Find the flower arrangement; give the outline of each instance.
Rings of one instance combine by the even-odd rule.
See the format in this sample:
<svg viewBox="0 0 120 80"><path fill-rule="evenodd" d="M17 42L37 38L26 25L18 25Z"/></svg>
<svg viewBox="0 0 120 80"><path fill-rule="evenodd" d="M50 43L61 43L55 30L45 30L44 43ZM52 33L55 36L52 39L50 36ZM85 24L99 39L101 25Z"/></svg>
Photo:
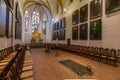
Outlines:
<svg viewBox="0 0 120 80"><path fill-rule="evenodd" d="M90 63L88 63L86 67L89 72L90 75L94 74L93 73L93 69L90 65Z"/></svg>

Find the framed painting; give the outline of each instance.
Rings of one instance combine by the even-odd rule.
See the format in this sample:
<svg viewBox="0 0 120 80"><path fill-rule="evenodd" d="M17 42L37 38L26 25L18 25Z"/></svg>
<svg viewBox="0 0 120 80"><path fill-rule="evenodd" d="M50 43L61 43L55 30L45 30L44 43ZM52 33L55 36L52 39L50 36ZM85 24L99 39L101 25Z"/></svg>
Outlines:
<svg viewBox="0 0 120 80"><path fill-rule="evenodd" d="M52 31L54 31L54 24L52 24Z"/></svg>
<svg viewBox="0 0 120 80"><path fill-rule="evenodd" d="M15 39L17 39L19 34L18 34L17 30L19 30L18 27L18 22L16 22L15 25Z"/></svg>
<svg viewBox="0 0 120 80"><path fill-rule="evenodd" d="M53 36L54 41L55 39L55 35L56 33L54 31Z"/></svg>
<svg viewBox="0 0 120 80"><path fill-rule="evenodd" d="M21 39L21 36L22 32L21 34L22 29L20 24L17 22L15 24L15 39Z"/></svg>
<svg viewBox="0 0 120 80"><path fill-rule="evenodd" d="M22 25L22 19L21 12L19 12L18 15L18 22L21 27Z"/></svg>
<svg viewBox="0 0 120 80"><path fill-rule="evenodd" d="M61 21L59 21L59 26L58 30L62 29L61 28Z"/></svg>
<svg viewBox="0 0 120 80"><path fill-rule="evenodd" d="M56 25L56 30L59 30L59 22L57 22Z"/></svg>
<svg viewBox="0 0 120 80"><path fill-rule="evenodd" d="M9 8L8 11L8 21L6 22L8 22L6 30L7 36L8 38L12 37L12 33L13 23L13 14L11 10Z"/></svg>
<svg viewBox="0 0 120 80"><path fill-rule="evenodd" d="M120 10L120 0L105 0L106 2L106 14L107 14Z"/></svg>
<svg viewBox="0 0 120 80"><path fill-rule="evenodd" d="M19 11L19 6L17 1L16 8L16 21L18 18L18 14L20 10Z"/></svg>
<svg viewBox="0 0 120 80"><path fill-rule="evenodd" d="M54 40L54 33L52 33L52 40Z"/></svg>
<svg viewBox="0 0 120 80"><path fill-rule="evenodd" d="M95 18L103 16L102 15L102 0L92 0L90 3L90 19L94 19Z"/></svg>
<svg viewBox="0 0 120 80"><path fill-rule="evenodd" d="M56 32L54 32L54 40L56 40Z"/></svg>
<svg viewBox="0 0 120 80"><path fill-rule="evenodd" d="M62 29L62 18L60 21L60 29Z"/></svg>
<svg viewBox="0 0 120 80"><path fill-rule="evenodd" d="M81 25L80 26L80 40L87 40L88 36L88 24L86 23Z"/></svg>
<svg viewBox="0 0 120 80"><path fill-rule="evenodd" d="M58 39L58 32L55 32L54 37L55 35L55 41L57 37Z"/></svg>
<svg viewBox="0 0 120 80"><path fill-rule="evenodd" d="M65 29L61 31L61 40L65 40L65 34L66 36L65 32Z"/></svg>
<svg viewBox="0 0 120 80"><path fill-rule="evenodd" d="M60 31L58 31L58 40L61 40L60 35Z"/></svg>
<svg viewBox="0 0 120 80"><path fill-rule="evenodd" d="M62 40L62 30L60 30L60 40Z"/></svg>
<svg viewBox="0 0 120 80"><path fill-rule="evenodd" d="M52 35L52 40L55 40L55 32L53 32Z"/></svg>
<svg viewBox="0 0 120 80"><path fill-rule="evenodd" d="M79 20L79 11L77 10L73 12L72 17L72 25L74 25L78 24Z"/></svg>
<svg viewBox="0 0 120 80"><path fill-rule="evenodd" d="M15 24L15 39L19 39L19 30L18 32L19 28L19 25L17 21Z"/></svg>
<svg viewBox="0 0 120 80"><path fill-rule="evenodd" d="M58 30L57 29L57 26L55 22L54 24L54 31Z"/></svg>
<svg viewBox="0 0 120 80"><path fill-rule="evenodd" d="M21 18L22 20L21 14L18 3L16 5L16 20L19 24L20 22L20 26L22 22Z"/></svg>
<svg viewBox="0 0 120 80"><path fill-rule="evenodd" d="M17 19L15 20L17 20L15 26L15 39L21 39L21 36L22 32L21 34L22 28L22 18L21 14L19 10L19 7L17 7L17 11L16 16Z"/></svg>
<svg viewBox="0 0 120 80"><path fill-rule="evenodd" d="M61 28L61 19L59 22L59 31Z"/></svg>
<svg viewBox="0 0 120 80"><path fill-rule="evenodd" d="M72 39L74 40L78 40L78 26L74 26L76 27L72 27Z"/></svg>
<svg viewBox="0 0 120 80"><path fill-rule="evenodd" d="M86 5L80 8L80 22L84 22L88 20L88 4L86 4Z"/></svg>
<svg viewBox="0 0 120 80"><path fill-rule="evenodd" d="M6 30L7 24L6 26L7 22L7 6L5 1L4 0L0 0L0 37L6 36Z"/></svg>
<svg viewBox="0 0 120 80"><path fill-rule="evenodd" d="M57 30L56 34L56 38L60 37L59 36L59 32Z"/></svg>
<svg viewBox="0 0 120 80"><path fill-rule="evenodd" d="M63 27L61 28L65 28L66 26L66 21L65 16L62 20L61 26Z"/></svg>
<svg viewBox="0 0 120 80"><path fill-rule="evenodd" d="M54 23L53 22L52 30L55 31L56 24Z"/></svg>
<svg viewBox="0 0 120 80"><path fill-rule="evenodd" d="M101 40L102 38L102 23L100 18L99 20L98 20L91 22L90 23L90 39L93 40Z"/></svg>
<svg viewBox="0 0 120 80"><path fill-rule="evenodd" d="M55 32L55 41L58 36L57 32Z"/></svg>

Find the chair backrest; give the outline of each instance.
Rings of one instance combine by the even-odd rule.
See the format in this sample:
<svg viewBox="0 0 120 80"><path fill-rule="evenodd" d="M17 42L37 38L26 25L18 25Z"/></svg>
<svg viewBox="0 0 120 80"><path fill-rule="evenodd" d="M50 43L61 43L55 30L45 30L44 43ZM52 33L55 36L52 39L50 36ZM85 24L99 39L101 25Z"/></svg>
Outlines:
<svg viewBox="0 0 120 80"><path fill-rule="evenodd" d="M97 54L99 54L98 51L98 47L95 47L95 51L93 51Z"/></svg>
<svg viewBox="0 0 120 80"><path fill-rule="evenodd" d="M76 49L79 50L79 46L77 46Z"/></svg>
<svg viewBox="0 0 120 80"><path fill-rule="evenodd" d="M92 47L94 46L90 47L90 52L93 52L94 50L93 51L94 47Z"/></svg>
<svg viewBox="0 0 120 80"><path fill-rule="evenodd" d="M117 56L119 56L120 58L120 49L118 49L117 52Z"/></svg>
<svg viewBox="0 0 120 80"><path fill-rule="evenodd" d="M19 46L20 48L20 44L16 44L15 47L16 50Z"/></svg>
<svg viewBox="0 0 120 80"><path fill-rule="evenodd" d="M103 51L102 55L108 56L110 52L109 48L105 48Z"/></svg>
<svg viewBox="0 0 120 80"><path fill-rule="evenodd" d="M110 52L109 56L113 57L117 57L116 51L117 52L115 49L111 49Z"/></svg>
<svg viewBox="0 0 120 80"><path fill-rule="evenodd" d="M88 46L87 48L87 52L89 52L90 51L90 47Z"/></svg>
<svg viewBox="0 0 120 80"><path fill-rule="evenodd" d="M98 54L102 55L104 49L101 47L98 49Z"/></svg>
<svg viewBox="0 0 120 80"><path fill-rule="evenodd" d="M84 51L87 51L87 46L85 46L84 49Z"/></svg>
<svg viewBox="0 0 120 80"><path fill-rule="evenodd" d="M0 50L0 62L2 59L2 50Z"/></svg>
<svg viewBox="0 0 120 80"><path fill-rule="evenodd" d="M4 59L6 57L5 53L5 49L2 49L1 52L1 56L2 54L1 59Z"/></svg>

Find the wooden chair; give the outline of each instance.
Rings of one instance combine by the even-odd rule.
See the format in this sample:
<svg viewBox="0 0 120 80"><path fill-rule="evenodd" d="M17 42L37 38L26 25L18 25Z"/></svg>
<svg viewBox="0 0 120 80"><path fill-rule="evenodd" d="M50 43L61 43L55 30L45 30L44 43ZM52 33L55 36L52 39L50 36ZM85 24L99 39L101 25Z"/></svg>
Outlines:
<svg viewBox="0 0 120 80"><path fill-rule="evenodd" d="M0 80L20 80L20 75L22 71L24 60L25 52L26 48L25 46L19 54L17 53L9 53L13 51L11 49L13 48L9 47L9 48L8 48L2 51L4 52L1 53L5 53L1 55L4 55L1 57L5 57L0 61L0 64L2 63L8 62L6 63L8 64L0 65L0 69L1 68L2 68L0 76Z"/></svg>
<svg viewBox="0 0 120 80"><path fill-rule="evenodd" d="M108 57L108 63L111 64L112 62L113 66L117 66L117 54L115 49L111 49L109 54Z"/></svg>
<svg viewBox="0 0 120 80"><path fill-rule="evenodd" d="M120 62L120 49L118 49L117 52L117 61Z"/></svg>
<svg viewBox="0 0 120 80"><path fill-rule="evenodd" d="M90 59L94 59L94 50L95 48L94 47L90 47L89 54L90 52Z"/></svg>
<svg viewBox="0 0 120 80"><path fill-rule="evenodd" d="M90 58L90 47L89 46L85 47L87 48L86 50L86 54L85 52L87 58Z"/></svg>
<svg viewBox="0 0 120 80"><path fill-rule="evenodd" d="M104 49L101 47L98 49L99 59L100 63L102 61L102 57L101 57Z"/></svg>
<svg viewBox="0 0 120 80"><path fill-rule="evenodd" d="M105 48L102 53L100 57L101 57L101 62L108 63L108 55L110 51L109 52L109 48Z"/></svg>
<svg viewBox="0 0 120 80"><path fill-rule="evenodd" d="M80 46L79 48L79 52L78 50L80 56L82 56L83 46Z"/></svg>
<svg viewBox="0 0 120 80"><path fill-rule="evenodd" d="M95 60L99 61L99 56L100 56L98 51L99 49L100 48L96 47L95 48L94 54Z"/></svg>
<svg viewBox="0 0 120 80"><path fill-rule="evenodd" d="M79 44L76 48L76 54L79 55L79 51L80 47Z"/></svg>
<svg viewBox="0 0 120 80"><path fill-rule="evenodd" d="M25 60L24 60L24 64L23 64L24 66L23 65L22 71L20 76L21 76L21 80L34 80L34 78L33 78L33 65L32 65L31 55L30 52L28 51L25 52ZM29 63L31 63L30 65ZM28 59L29 58L29 59ZM28 65L29 64L29 65Z"/></svg>
<svg viewBox="0 0 120 80"><path fill-rule="evenodd" d="M87 55L87 47L85 45L82 52L84 57L88 56Z"/></svg>

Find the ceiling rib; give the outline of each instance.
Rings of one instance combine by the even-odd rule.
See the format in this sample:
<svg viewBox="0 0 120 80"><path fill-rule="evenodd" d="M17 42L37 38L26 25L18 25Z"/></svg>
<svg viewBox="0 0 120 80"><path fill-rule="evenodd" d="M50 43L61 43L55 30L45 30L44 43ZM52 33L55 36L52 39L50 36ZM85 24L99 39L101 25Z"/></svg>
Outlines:
<svg viewBox="0 0 120 80"><path fill-rule="evenodd" d="M51 8L49 8L47 4L44 2L40 0L41 2L30 0L28 0L23 3L23 8L26 7L24 6L31 2L35 2L39 4L45 6L43 7L47 8L51 15L52 17L52 13ZM23 13L24 11L25 13L25 9L23 9Z"/></svg>
<svg viewBox="0 0 120 80"><path fill-rule="evenodd" d="M37 0L25 0L23 4L23 12L25 12L25 10L31 6L33 5L27 6L25 9L25 7L28 3L32 3L30 2L41 4L39 5L43 6L48 9L49 12L52 17L52 13L50 4L48 0L45 1L41 0L35 1ZM62 0L57 0L57 1L61 8L61 13L63 13L63 4Z"/></svg>

